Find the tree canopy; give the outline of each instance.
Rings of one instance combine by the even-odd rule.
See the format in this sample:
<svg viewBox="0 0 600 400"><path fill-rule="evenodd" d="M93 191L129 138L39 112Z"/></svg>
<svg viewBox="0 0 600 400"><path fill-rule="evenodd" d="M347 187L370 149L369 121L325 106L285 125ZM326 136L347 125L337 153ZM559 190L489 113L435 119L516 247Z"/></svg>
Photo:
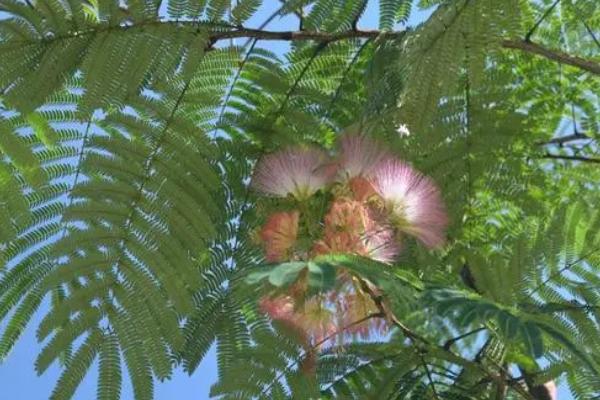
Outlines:
<svg viewBox="0 0 600 400"><path fill-rule="evenodd" d="M5 360L42 303L51 304L36 330L41 345L35 368L40 375L56 362L64 369L50 399L70 399L92 364L99 367L97 399L120 399L123 380L130 378L136 399L153 399L153 388L179 367L192 374L212 346L216 346L219 379L210 394L221 399L551 399L556 385L563 384L578 399L600 398L600 151L600 3L595 0L378 0L379 28L363 30L360 19L374 0L0 0L0 318L6 325L0 333L0 360ZM401 160L404 179L439 195L438 237L434 240L404 217L391 224L404 234L401 247L382 258L329 243L328 251L285 257L264 247L274 232L264 232L274 211L287 222L320 216L299 228L297 248L313 249L300 238L328 232L326 203L346 197L347 186L315 187L316 196L267 197L251 183L261 162L288 149L311 149L332 158L334 165L342 138L360 138ZM367 300L369 311L318 337L304 334L264 309L271 293L322 296L341 282L352 282L353 293ZM377 320L387 328L365 339L353 328ZM406 210L385 197L382 188L370 209ZM271 30L268 23L284 16L295 22L287 31ZM251 27L247 22L266 6L271 14L261 26ZM406 23L419 8L432 14L416 27ZM283 54L272 50L273 40L290 43ZM277 178L281 171L273 167L262 179Z"/></svg>

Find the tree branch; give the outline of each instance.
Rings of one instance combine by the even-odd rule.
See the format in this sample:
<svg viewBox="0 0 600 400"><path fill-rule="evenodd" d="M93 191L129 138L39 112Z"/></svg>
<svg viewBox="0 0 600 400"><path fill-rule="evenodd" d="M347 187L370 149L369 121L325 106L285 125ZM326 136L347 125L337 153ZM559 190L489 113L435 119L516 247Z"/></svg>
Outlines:
<svg viewBox="0 0 600 400"><path fill-rule="evenodd" d="M356 276L360 283L362 288L372 299L381 314L385 315L385 318L398 328L407 338L411 340L417 349L424 353L431 353L436 354L447 361L466 367L477 369L493 381L499 383L504 381L501 375L489 370L479 362L466 359L443 347L436 344L432 344L429 340L413 331L401 322L392 311L387 306L383 296L373 285L363 278ZM534 400L526 390L518 385L509 382L510 386L525 399Z"/></svg>
<svg viewBox="0 0 600 400"><path fill-rule="evenodd" d="M556 62L573 66L581 69L596 75L600 75L600 63L590 60L568 54L558 50L552 50L533 42L522 40L503 40L501 45L505 48L519 50L528 53L535 54Z"/></svg>
<svg viewBox="0 0 600 400"><path fill-rule="evenodd" d="M376 30L352 30L337 32L311 31L270 31L246 28L235 29L209 33L210 39L217 40L245 37L250 38L255 38L261 40L272 40L295 41L312 40L320 42L330 42L348 39L372 39L376 38L393 39L397 39L403 37L407 31L395 31L387 32Z"/></svg>
<svg viewBox="0 0 600 400"><path fill-rule="evenodd" d="M463 334L453 338L447 340L443 346L444 349L449 350L453 344L461 340L474 334L476 334L488 328L485 327L481 327Z"/></svg>
<svg viewBox="0 0 600 400"><path fill-rule="evenodd" d="M413 341L420 342L426 344L430 344L430 342L425 338L419 335L403 324L386 305L383 296L375 289L371 283L362 278L358 277L362 290L367 293L377 308L385 317L387 319L400 329L405 336Z"/></svg>
<svg viewBox="0 0 600 400"><path fill-rule="evenodd" d="M87 30L71 32L63 35L58 35L50 39L45 38L41 41L48 43L60 40L64 40L82 37L110 31L130 31L155 26L172 26L176 28L194 27L198 34L206 33L211 43L226 39L245 38L260 40L303 41L309 40L326 43L350 39L375 39L394 40L401 39L407 34L408 30L392 31L368 30L351 30L336 32L314 31L271 31L232 26L227 24L212 23L199 25L195 22L179 21L150 20L141 22L131 26L98 26ZM503 40L501 44L504 48L515 49L525 52L535 54L560 63L574 66L596 75L600 75L600 63L568 54L558 50L552 50L535 43L522 40ZM38 45L40 40L15 40L10 42L14 45Z"/></svg>
<svg viewBox="0 0 600 400"><path fill-rule="evenodd" d="M565 160L572 161L576 161L592 163L600 163L600 158L591 158L582 156L572 155L565 155L546 153L540 158L551 159Z"/></svg>
<svg viewBox="0 0 600 400"><path fill-rule="evenodd" d="M553 138L549 140L545 141L537 142L536 145L557 145L562 146L566 143L574 141L585 140L594 140L594 138L578 132L572 134Z"/></svg>
<svg viewBox="0 0 600 400"><path fill-rule="evenodd" d="M389 40L402 38L407 34L408 30L390 31L368 30L350 30L334 32L318 31L273 31L240 27L235 26L224 23L201 23L186 21L154 20L146 20L130 26L98 25L88 29L71 32L54 36L50 38L41 38L22 40L11 40L5 43L17 46L38 45L42 43L48 44L53 42L84 37L110 32L128 32L143 31L148 28L163 26L168 26L174 29L191 29L197 34L204 34L212 45L218 41L237 38L244 38L260 40L299 41L313 41L326 43L350 39L382 39ZM0 11L4 11L1 6Z"/></svg>

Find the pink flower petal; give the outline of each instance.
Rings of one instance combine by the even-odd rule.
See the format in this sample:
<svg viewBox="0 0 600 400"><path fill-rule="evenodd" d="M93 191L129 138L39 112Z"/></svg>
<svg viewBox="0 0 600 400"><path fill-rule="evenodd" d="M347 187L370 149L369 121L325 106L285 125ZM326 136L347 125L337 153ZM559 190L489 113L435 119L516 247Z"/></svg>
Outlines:
<svg viewBox="0 0 600 400"><path fill-rule="evenodd" d="M377 225L368 230L364 240L368 255L371 259L385 263L391 263L396 260L401 251L401 247L398 239L391 228Z"/></svg>
<svg viewBox="0 0 600 400"><path fill-rule="evenodd" d="M363 135L351 134L347 134L342 136L339 143L340 147L340 171L343 179L350 179L358 176L369 177L375 172L377 164L390 157L390 154L377 142Z"/></svg>
<svg viewBox="0 0 600 400"><path fill-rule="evenodd" d="M400 247L396 237L390 226L379 223L370 209L362 202L345 198L341 198L334 201L324 220L325 225L323 238L315 243L313 253L317 254L340 253L350 253L370 257L375 260L388 263L393 262L400 252Z"/></svg>
<svg viewBox="0 0 600 400"><path fill-rule="evenodd" d="M371 182L367 179L360 176L349 179L349 186L355 200L362 202L367 201L377 194L374 189Z"/></svg>
<svg viewBox="0 0 600 400"><path fill-rule="evenodd" d="M271 318L275 320L284 320L290 322L294 322L295 317L294 314L294 303L293 299L289 296L281 296L273 298L269 297L264 297L260 300L259 305L260 310Z"/></svg>
<svg viewBox="0 0 600 400"><path fill-rule="evenodd" d="M291 194L300 200L307 198L330 183L335 175L336 171L330 163L327 153L319 149L311 147L296 147L285 149L265 156L257 162L251 184L254 189L262 194L279 197L285 197Z"/></svg>
<svg viewBox="0 0 600 400"><path fill-rule="evenodd" d="M445 232L448 222L446 211L439 190L433 181L403 162L395 159L388 159L379 164L373 179L374 187L383 200L386 207L391 214L394 225L406 233L414 236L430 248L441 247L445 241Z"/></svg>
<svg viewBox="0 0 600 400"><path fill-rule="evenodd" d="M279 262L288 260L290 257L290 251L296 241L298 228L299 214L298 210L290 212L279 212L272 214L262 228L260 233L260 237L264 244L265 250L265 259L269 262Z"/></svg>

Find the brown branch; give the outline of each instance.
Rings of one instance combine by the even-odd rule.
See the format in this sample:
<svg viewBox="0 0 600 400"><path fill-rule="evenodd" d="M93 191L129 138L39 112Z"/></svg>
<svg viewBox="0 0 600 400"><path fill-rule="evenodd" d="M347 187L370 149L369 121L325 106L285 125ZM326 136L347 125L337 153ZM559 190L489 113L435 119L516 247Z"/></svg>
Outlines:
<svg viewBox="0 0 600 400"><path fill-rule="evenodd" d="M388 40L404 38L408 30L392 31L366 30L349 30L336 32L316 31L273 31L240 27L235 26L224 23L201 23L186 21L152 20L146 20L130 26L98 25L88 29L71 32L50 37L22 40L12 40L5 43L10 45L7 49L15 48L19 46L35 45L90 36L102 33L115 32L128 32L143 31L148 28L163 26L167 26L177 29L191 29L197 34L203 34L207 36L209 43L213 44L221 40L244 38L270 41L274 40L285 41L313 41L326 43L350 39L383 39ZM0 11L4 10L1 6Z"/></svg>
<svg viewBox="0 0 600 400"><path fill-rule="evenodd" d="M500 374L502 378L502 382L499 382L496 387L496 389L495 400L502 400L506 398L506 396L508 388L507 383L506 385L507 377L505 371L507 371L507 366L508 365L504 364Z"/></svg>
<svg viewBox="0 0 600 400"><path fill-rule="evenodd" d="M258 29L238 28L239 29L226 30L209 33L210 38L215 41L226 39L245 37L263 40L302 41L307 40L311 40L319 42L331 42L349 39L372 39L376 38L387 39L399 39L405 36L407 32L406 30L388 32L376 30L353 30L338 32L306 31L267 31ZM560 63L574 66L596 75L600 75L600 63L580 57L571 55L558 50L552 50L530 41L520 40L504 40L501 45L506 48L519 50L525 52L535 54Z"/></svg>
<svg viewBox="0 0 600 400"><path fill-rule="evenodd" d="M573 66L581 69L596 75L600 75L600 63L590 60L568 54L559 50L555 50L549 49L539 44L530 41L520 40L503 40L501 45L505 48L518 50L529 53L538 55L559 63Z"/></svg>
<svg viewBox="0 0 600 400"><path fill-rule="evenodd" d="M407 31L400 31L384 32L377 30L352 30L337 32L311 31L272 31L244 28L239 29L235 29L209 33L210 39L218 40L244 37L262 40L302 41L307 40L312 40L320 42L331 42L349 39L372 39L376 38L395 39L403 37Z"/></svg>
<svg viewBox="0 0 600 400"><path fill-rule="evenodd" d="M401 39L407 34L408 30L392 31L366 30L351 30L336 32L314 31L271 31L239 27L221 23L198 24L198 22L154 20L140 22L132 26L97 26L91 29L69 33L39 40L21 40L9 41L14 45L37 45L41 42L50 43L55 41L73 39L105 32L116 31L133 31L155 26L171 26L177 28L194 28L198 34L206 33L211 43L226 39L245 38L260 40L301 41L332 42L350 39L383 39L388 40ZM504 48L520 50L524 52L535 54L560 63L574 66L600 76L600 66L598 62L571 55L557 50L548 49L538 44L522 40L505 40L501 42Z"/></svg>
<svg viewBox="0 0 600 400"><path fill-rule="evenodd" d="M553 138L549 140L545 141L537 142L536 144L541 146L544 145L557 145L561 146L569 142L583 140L594 140L594 138L578 132L572 134Z"/></svg>
<svg viewBox="0 0 600 400"><path fill-rule="evenodd" d="M369 295L381 314L385 315L385 318L399 329L407 338L411 340L417 349L423 354L430 352L437 354L446 360L462 366L477 369L493 381L499 383L504 381L501 375L489 370L479 362L466 359L443 347L436 344L432 344L429 340L413 331L401 322L388 307L383 296L376 287L366 280L358 276L356 276L360 283L362 290ZM510 386L525 399L534 400L528 392L517 384L509 382Z"/></svg>
<svg viewBox="0 0 600 400"><path fill-rule="evenodd" d="M484 327L481 327L450 339L445 342L443 346L444 349L449 350L453 344L461 340L474 334L476 334L488 328Z"/></svg>
<svg viewBox="0 0 600 400"><path fill-rule="evenodd" d="M369 282L362 278L357 277L360 283L362 289L372 300L377 308L385 317L387 319L400 329L405 336L413 341L420 342L426 344L431 344L428 340L414 332L402 323L387 306L385 302L382 294L378 293L378 290Z"/></svg>
<svg viewBox="0 0 600 400"><path fill-rule="evenodd" d="M542 156L541 157L541 158L550 159L565 160L570 161L576 161L594 163L600 163L600 158L591 158L582 156L572 155L564 155L547 153Z"/></svg>

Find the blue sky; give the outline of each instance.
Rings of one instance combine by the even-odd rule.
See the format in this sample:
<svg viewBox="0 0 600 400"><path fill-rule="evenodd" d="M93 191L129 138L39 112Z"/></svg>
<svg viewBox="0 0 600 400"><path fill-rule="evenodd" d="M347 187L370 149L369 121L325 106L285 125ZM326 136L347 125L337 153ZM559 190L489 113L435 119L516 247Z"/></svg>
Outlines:
<svg viewBox="0 0 600 400"><path fill-rule="evenodd" d="M49 310L46 303L36 314L24 335L20 340L7 360L0 367L0 399L19 400L39 400L48 399L51 392L61 373L60 367L56 364L52 365L42 376L38 377L34 370L34 362L41 348L35 336L35 332L37 325L43 316ZM211 386L217 378L215 355L214 349L211 350L194 374L190 376L180 370L175 371L173 377L169 381L155 383L155 400L202 400L209 399L208 394ZM90 400L95 398L97 373L94 365L77 391L74 400ZM361 21L360 28L377 28L378 22L378 7L376 2L370 2L370 5ZM265 4L247 25L256 27L272 13L273 5L280 3L273 0L264 0ZM293 18L284 18L273 21L267 28L273 30L297 30L297 21ZM128 379L124 375L122 395L122 400L134 400L133 393ZM287 44L282 42L268 42L263 45L277 52L283 52L288 48ZM408 25L415 25L422 21L430 13L424 12L414 12ZM563 386L560 391L559 399L568 400L572 398ZM5 323L0 323L0 331L4 329ZM239 39L236 44L242 44L245 40Z"/></svg>

